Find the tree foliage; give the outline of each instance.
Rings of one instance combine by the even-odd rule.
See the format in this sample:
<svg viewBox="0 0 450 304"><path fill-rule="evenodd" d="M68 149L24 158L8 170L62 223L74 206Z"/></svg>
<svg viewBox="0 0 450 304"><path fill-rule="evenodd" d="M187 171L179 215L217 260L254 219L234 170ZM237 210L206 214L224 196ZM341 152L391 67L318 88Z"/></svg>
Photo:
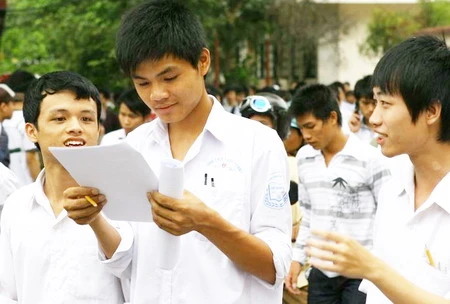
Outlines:
<svg viewBox="0 0 450 304"><path fill-rule="evenodd" d="M115 36L121 17L127 10L143 0L8 0L8 8L3 36L0 42L0 75L21 68L39 74L61 69L76 71L94 81L97 85L114 88L128 84L128 80L123 77L116 62L114 50ZM205 29L213 59L212 67L225 76L226 81L235 80L247 84L255 82L254 77L261 66L257 54L261 54L261 47L268 39L282 56L283 49L289 49L289 41L295 39L301 48L313 49L318 37L328 29L337 27L333 17L333 10L327 13L325 9L311 0L285 0L281 1L269 0L191 0L186 2L198 15Z"/></svg>
<svg viewBox="0 0 450 304"><path fill-rule="evenodd" d="M450 25L450 2L447 0L439 0L435 1L427 0L421 0L418 13L408 12L395 12L387 10L377 10L373 13L372 18L368 26L369 34L365 42L361 47L361 51L368 55L377 55L382 54L395 45L418 32L420 30L426 28L446 25Z"/></svg>

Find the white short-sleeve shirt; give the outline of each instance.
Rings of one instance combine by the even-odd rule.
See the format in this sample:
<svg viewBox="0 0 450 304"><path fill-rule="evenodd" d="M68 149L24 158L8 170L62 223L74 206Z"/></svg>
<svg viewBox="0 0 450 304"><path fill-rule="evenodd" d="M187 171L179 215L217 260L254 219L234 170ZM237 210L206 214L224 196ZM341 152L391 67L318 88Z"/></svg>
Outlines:
<svg viewBox="0 0 450 304"><path fill-rule="evenodd" d="M289 179L287 164L287 156L282 143L275 131L259 123L226 112L217 100L211 97L214 104L203 131L188 151L184 160L185 178L185 187L233 225L263 240L272 250L277 280L273 286L243 271L238 267L212 243L202 235L194 231L181 236L180 258L173 271L158 268L158 261L165 253L158 242L159 229L154 223L133 225L135 232L134 246L128 253L133 260L131 264L131 303L162 303L161 300L169 296L173 304L190 303L195 304L210 303L221 304L244 303L248 304L281 303L282 295L282 282L288 271L291 259L291 210L288 197ZM152 169L159 175L161 159L172 158L167 129L167 125L157 119L139 127L128 135L126 140L143 155ZM116 262L114 256L107 264L115 271L126 268L129 262L120 254Z"/></svg>
<svg viewBox="0 0 450 304"><path fill-rule="evenodd" d="M48 303L118 304L123 302L123 297L119 279L109 272L104 265L98 261L98 243L93 231L88 225L79 225L69 218L65 209L56 218L43 189L45 174L43 170L35 182L16 191L6 200L2 216L0 242L0 303L18 303L25 304Z"/></svg>
<svg viewBox="0 0 450 304"><path fill-rule="evenodd" d="M394 179L383 187L380 193L379 206L375 222L376 228L374 243L374 252L378 256L411 282L424 289L436 294L450 299L450 244L449 240L450 226L450 203L448 197L448 190L450 186L450 172L445 176L434 189L425 203L415 211L414 206L414 175L411 163L405 174L398 178ZM373 304L392 303L374 285L367 281L363 281L360 289L367 292L367 304ZM435 267L431 266L426 253L426 247L431 254Z"/></svg>
<svg viewBox="0 0 450 304"><path fill-rule="evenodd" d="M119 143L123 140L124 140L126 136L124 128L120 129L109 132L103 136L100 144L103 145L109 145Z"/></svg>
<svg viewBox="0 0 450 304"><path fill-rule="evenodd" d="M37 150L35 144L29 140L25 133L25 123L22 110L15 110L11 118L4 120L3 125L8 136L8 147L10 151L10 163L9 167L15 174L20 182L21 186L30 184L33 182L27 162L26 157L26 152L28 151Z"/></svg>

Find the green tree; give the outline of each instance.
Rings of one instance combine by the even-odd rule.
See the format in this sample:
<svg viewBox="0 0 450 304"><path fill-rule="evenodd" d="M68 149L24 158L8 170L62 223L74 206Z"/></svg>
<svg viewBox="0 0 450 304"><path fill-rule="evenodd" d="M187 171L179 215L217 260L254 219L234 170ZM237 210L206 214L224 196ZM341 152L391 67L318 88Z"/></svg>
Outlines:
<svg viewBox="0 0 450 304"><path fill-rule="evenodd" d="M419 3L419 10L417 13L407 12L394 12L386 10L376 10L373 15L368 27L369 34L361 48L362 53L369 55L377 55L382 54L395 45L418 32L420 30L426 28L446 25L450 25L450 0L438 0L434 1L428 0L421 0Z"/></svg>

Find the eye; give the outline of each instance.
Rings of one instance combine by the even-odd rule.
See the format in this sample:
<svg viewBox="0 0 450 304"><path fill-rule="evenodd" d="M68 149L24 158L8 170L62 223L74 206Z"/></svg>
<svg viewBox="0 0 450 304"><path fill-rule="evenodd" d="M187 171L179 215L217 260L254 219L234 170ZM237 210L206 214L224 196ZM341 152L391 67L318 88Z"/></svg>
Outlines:
<svg viewBox="0 0 450 304"><path fill-rule="evenodd" d="M52 120L59 122L61 122L65 120L65 117L61 116L57 116L59 117L54 117Z"/></svg>
<svg viewBox="0 0 450 304"><path fill-rule="evenodd" d="M137 86L141 87L145 87L149 85L149 82L146 81L144 82L137 83Z"/></svg>
<svg viewBox="0 0 450 304"><path fill-rule="evenodd" d="M94 121L91 117L85 116L86 117L82 117L81 120L85 122L90 122Z"/></svg>
<svg viewBox="0 0 450 304"><path fill-rule="evenodd" d="M164 78L165 81L170 81L175 80L178 76L179 75L174 75L176 76L168 77Z"/></svg>

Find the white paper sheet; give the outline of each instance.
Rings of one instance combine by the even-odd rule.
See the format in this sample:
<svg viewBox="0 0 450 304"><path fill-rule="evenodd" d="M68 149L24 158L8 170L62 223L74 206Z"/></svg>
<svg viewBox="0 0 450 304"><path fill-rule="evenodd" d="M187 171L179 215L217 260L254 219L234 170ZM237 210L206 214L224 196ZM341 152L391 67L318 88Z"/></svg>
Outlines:
<svg viewBox="0 0 450 304"><path fill-rule="evenodd" d="M106 197L108 201L103 210L107 217L114 220L149 222L153 221L151 211L151 206L147 198L146 193L152 191L158 190L158 179L141 154L124 141L119 143L105 146L94 146L73 148L59 147L50 147L49 149L56 158L66 169L77 182L79 185L98 188Z"/></svg>

